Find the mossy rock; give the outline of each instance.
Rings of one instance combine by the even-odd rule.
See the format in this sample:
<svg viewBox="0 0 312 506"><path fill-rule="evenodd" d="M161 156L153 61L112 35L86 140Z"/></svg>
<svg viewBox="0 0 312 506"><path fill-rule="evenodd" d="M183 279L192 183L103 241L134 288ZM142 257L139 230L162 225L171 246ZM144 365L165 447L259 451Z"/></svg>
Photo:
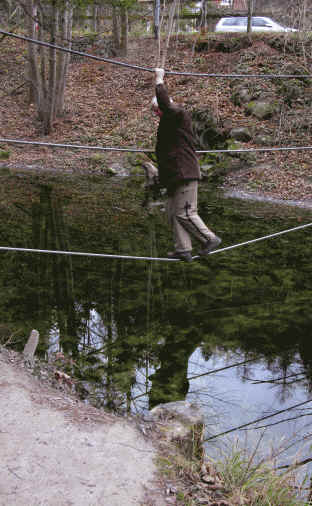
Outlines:
<svg viewBox="0 0 312 506"><path fill-rule="evenodd" d="M11 154L9 150L6 150L0 149L0 158L1 160L5 160L9 159L10 155Z"/></svg>
<svg viewBox="0 0 312 506"><path fill-rule="evenodd" d="M210 177L214 172L214 165L212 164L204 164L200 166L201 174L202 179L206 179Z"/></svg>
<svg viewBox="0 0 312 506"><path fill-rule="evenodd" d="M238 159L245 162L250 162L254 161L256 157L255 153L249 152L240 152L238 150L243 149L245 149L243 145L239 142L233 139L229 139L227 142L227 149L230 150L235 150L233 151L226 156L228 156L232 158ZM236 149L238 152L236 153L235 154Z"/></svg>
<svg viewBox="0 0 312 506"><path fill-rule="evenodd" d="M280 94L283 98L285 102L286 103L291 106L292 102L293 102L301 98L304 98L305 92L305 85L303 82L296 79L291 80L283 81L279 87L279 92Z"/></svg>
<svg viewBox="0 0 312 506"><path fill-rule="evenodd" d="M243 149L243 147L240 142L239 142L234 139L229 139L226 143L228 151L229 150L236 150ZM235 155L235 153L230 153L233 154Z"/></svg>
<svg viewBox="0 0 312 506"><path fill-rule="evenodd" d="M233 91L231 98L232 102L236 105L241 106L254 100L260 99L261 92L261 88L258 83L248 82L243 82L241 81L237 83L233 82L231 86Z"/></svg>
<svg viewBox="0 0 312 506"><path fill-rule="evenodd" d="M277 100L269 101L261 100L256 101L252 101L247 104L245 108L245 112L249 115L255 116L255 117L260 120L271 119L274 114L278 113L280 109L280 105Z"/></svg>
<svg viewBox="0 0 312 506"><path fill-rule="evenodd" d="M256 144L260 146L270 146L274 145L274 140L273 136L259 133L254 138L255 145Z"/></svg>
<svg viewBox="0 0 312 506"><path fill-rule="evenodd" d="M216 119L212 113L209 108L200 108L202 109L193 110L192 113L193 128L195 136L197 140L197 148L201 150L212 149L222 149L225 141L227 137L227 133L219 125Z"/></svg>
<svg viewBox="0 0 312 506"><path fill-rule="evenodd" d="M138 166L134 167L131 171L131 176L141 176L142 174L142 170L139 170L141 169Z"/></svg>
<svg viewBox="0 0 312 506"><path fill-rule="evenodd" d="M144 162L148 160L148 159L145 153L141 153L129 152L127 155L127 162L130 166L134 167L141 166Z"/></svg>
<svg viewBox="0 0 312 506"><path fill-rule="evenodd" d="M224 155L218 155L218 156L213 163L209 163L206 159L202 165L201 163L201 173L202 179L209 183L210 188L213 185L218 185L222 182L224 178L228 173L232 172L232 168L233 160L230 156Z"/></svg>
<svg viewBox="0 0 312 506"><path fill-rule="evenodd" d="M101 153L95 153L91 155L88 160L92 167L100 167L98 166L105 167L106 165L106 158L105 154Z"/></svg>
<svg viewBox="0 0 312 506"><path fill-rule="evenodd" d="M235 140L238 141L245 142L249 142L252 138L252 134L249 128L247 127L236 127L238 128L233 128L230 132L231 137Z"/></svg>
<svg viewBox="0 0 312 506"><path fill-rule="evenodd" d="M241 87L236 89L235 90L231 96L231 100L235 106L240 106L245 103L249 103L252 99L252 94L250 94L250 90L245 87Z"/></svg>

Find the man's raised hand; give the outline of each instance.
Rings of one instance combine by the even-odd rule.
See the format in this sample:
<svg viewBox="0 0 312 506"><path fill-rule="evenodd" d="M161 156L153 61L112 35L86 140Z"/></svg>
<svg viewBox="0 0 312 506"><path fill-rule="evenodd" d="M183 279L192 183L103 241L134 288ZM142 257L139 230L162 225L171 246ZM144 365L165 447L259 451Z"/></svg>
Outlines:
<svg viewBox="0 0 312 506"><path fill-rule="evenodd" d="M155 68L155 83L156 85L165 83L164 82L164 76L165 72L164 69L160 68Z"/></svg>

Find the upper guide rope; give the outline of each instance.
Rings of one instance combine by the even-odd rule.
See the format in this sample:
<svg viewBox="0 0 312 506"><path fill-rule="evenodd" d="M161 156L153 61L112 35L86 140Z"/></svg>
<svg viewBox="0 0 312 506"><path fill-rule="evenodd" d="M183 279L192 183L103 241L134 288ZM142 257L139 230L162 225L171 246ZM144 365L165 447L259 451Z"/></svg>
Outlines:
<svg viewBox="0 0 312 506"><path fill-rule="evenodd" d="M0 250L22 252L39 253L58 254L78 256L83 256L103 258L123 259L132 260L162 261L173 262L180 262L180 259L139 256L116 255L112 254L100 253L76 252L72 251L46 250L26 248L16 248L12 247L0 246ZM251 240L236 244L230 246L215 250L209 253L209 255L219 253L242 246L248 245L259 241L275 237L312 226L312 222L307 224L302 225L275 233ZM195 256L194 259L200 258L201 257Z"/></svg>
<svg viewBox="0 0 312 506"><path fill-rule="evenodd" d="M0 33L6 36L10 36L19 39L29 42L59 50L65 52L77 55L112 64L154 73L155 69L148 67L144 67L136 65L96 56L91 54L78 51L67 48L46 42L5 31L0 28ZM312 74L293 74L289 75L281 74L226 74L202 73L182 72L166 70L166 75L182 75L198 77L225 78L278 78L285 79L312 78Z"/></svg>

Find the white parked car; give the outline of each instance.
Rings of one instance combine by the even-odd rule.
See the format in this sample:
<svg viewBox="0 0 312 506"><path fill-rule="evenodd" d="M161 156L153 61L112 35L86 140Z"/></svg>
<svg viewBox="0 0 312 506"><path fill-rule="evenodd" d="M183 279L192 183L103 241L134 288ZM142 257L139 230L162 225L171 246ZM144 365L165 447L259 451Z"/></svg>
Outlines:
<svg viewBox="0 0 312 506"><path fill-rule="evenodd" d="M253 16L252 19L252 32L294 32L299 31L293 28L285 27L276 22L269 18L265 17ZM215 28L215 32L246 32L248 19L247 17L238 17L225 17L220 19Z"/></svg>

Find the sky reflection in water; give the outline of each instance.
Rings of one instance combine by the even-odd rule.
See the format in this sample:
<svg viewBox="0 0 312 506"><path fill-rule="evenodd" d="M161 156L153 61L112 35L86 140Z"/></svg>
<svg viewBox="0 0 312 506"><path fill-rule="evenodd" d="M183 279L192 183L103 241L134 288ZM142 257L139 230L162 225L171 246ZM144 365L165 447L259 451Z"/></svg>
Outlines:
<svg viewBox="0 0 312 506"><path fill-rule="evenodd" d="M222 253L191 265L142 262L13 253L2 254L0 273L3 287L0 308L3 314L3 336L23 329L20 350L33 327L40 331L40 355L62 351L72 356L75 366L68 372L75 375L84 397L108 408L143 412L160 402L195 398L202 404L206 414L208 435L212 435L308 399L311 395L312 373L311 321L312 269L310 261L312 244L311 231L307 230ZM15 193L12 205L4 206L0 232L3 245L43 249L115 253L143 256L166 256L171 240L164 213L159 212L149 216L132 201L132 189L112 188L108 205L103 203L104 194L99 183L88 182L69 198L63 187L54 182L50 185L31 186L32 197L16 194L16 185L2 187ZM224 246L262 236L312 221L304 211L292 209L288 214L281 208L217 197L201 191L199 206L202 217L223 239ZM306 417L267 428L262 446L274 440L274 444L296 432L300 438L309 433L310 404L260 423L264 425L304 413ZM246 430L209 442L209 448L230 444L238 436L253 446L262 430ZM189 381L189 377L233 363L254 359L249 364ZM285 377L278 385L253 381ZM288 462L288 458L298 448L292 448L283 461Z"/></svg>

